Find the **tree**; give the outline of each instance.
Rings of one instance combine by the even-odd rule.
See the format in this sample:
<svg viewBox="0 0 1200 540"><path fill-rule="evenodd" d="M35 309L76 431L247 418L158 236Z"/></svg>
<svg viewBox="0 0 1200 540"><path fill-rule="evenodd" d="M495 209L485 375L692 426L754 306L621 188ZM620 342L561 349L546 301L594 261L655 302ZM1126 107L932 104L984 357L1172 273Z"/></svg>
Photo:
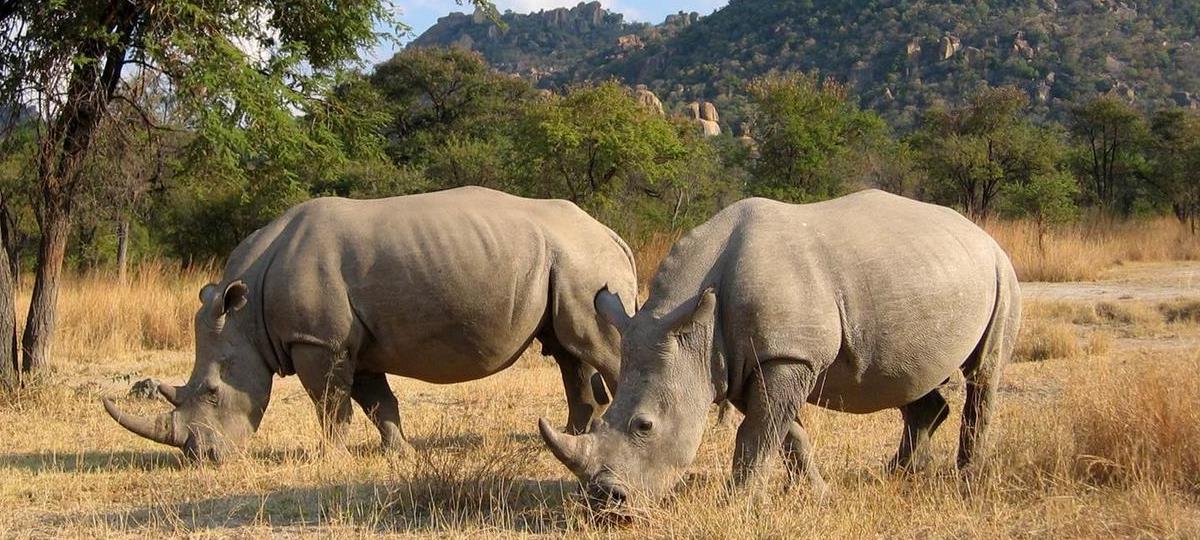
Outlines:
<svg viewBox="0 0 1200 540"><path fill-rule="evenodd" d="M41 234L34 287L22 344L24 371L36 371L47 364L55 327L58 286L73 212L86 178L83 167L101 124L116 101L132 104L121 84L128 69L142 70L167 80L195 135L190 152L229 177L244 179L247 163L264 164L280 154L288 159L337 157L319 132L324 126L297 121L296 111L309 111L331 79L329 75L356 57L358 49L375 41L374 24L390 20L388 9L377 0L351 0L335 3L313 0L194 1L190 0L83 0L76 2L30 0L4 3L0 13L0 96L4 103L35 102L42 117L37 164L38 194L35 207Z"/></svg>
<svg viewBox="0 0 1200 540"><path fill-rule="evenodd" d="M826 199L839 195L845 188L846 159L856 159L876 141L887 139L885 122L874 113L860 110L849 97L846 88L831 81L820 82L815 77L801 74L770 75L753 81L747 87L754 108L753 121L759 156L752 166L753 180L750 187L752 193L782 200L797 202Z"/></svg>
<svg viewBox="0 0 1200 540"><path fill-rule="evenodd" d="M1104 95L1070 109L1069 128L1079 146L1075 160L1081 176L1087 179L1087 192L1094 202L1107 211L1129 213L1135 197L1135 184L1144 165L1143 145L1148 133L1147 123L1139 111L1112 95Z"/></svg>
<svg viewBox="0 0 1200 540"><path fill-rule="evenodd" d="M515 138L517 160L527 176L523 190L532 195L566 198L585 206L598 209L612 204L621 190L636 180L647 190L665 187L682 173L687 152L679 131L671 122L637 103L628 89L612 81L598 85L573 88L566 96L552 96L530 105L520 120Z"/></svg>
<svg viewBox="0 0 1200 540"><path fill-rule="evenodd" d="M984 220L995 210L994 206L1002 190L1009 185L1027 186L1037 177L1055 172L1063 154L1062 144L1057 133L1034 125L1023 115L1028 103L1027 95L1016 87L985 88L975 93L965 104L948 109L936 107L927 112L923 129L914 136L913 141L928 178L923 190L926 197L945 203L955 204L974 220Z"/></svg>
<svg viewBox="0 0 1200 540"><path fill-rule="evenodd" d="M36 142L34 128L28 122L10 118L16 125L5 126L8 135L0 140L0 386L11 385L17 381L20 367L18 354L15 300L19 262L16 237L18 233L16 210L21 206L15 202L25 198L33 181L30 171L36 158Z"/></svg>
<svg viewBox="0 0 1200 540"><path fill-rule="evenodd" d="M1150 153L1152 158L1152 178L1171 206L1174 213L1180 221L1189 225L1192 232L1196 234L1200 212L1200 113L1175 108L1160 111L1153 116L1150 131L1153 136Z"/></svg>
<svg viewBox="0 0 1200 540"><path fill-rule="evenodd" d="M460 49L408 48L377 67L370 78L371 85L380 98L382 112L389 117L384 129L388 143L388 152L398 165L414 164L425 165L435 154L470 152L502 135L503 128L535 95L534 89L524 80L497 72L477 53ZM440 164L451 169L464 163L448 163L442 158Z"/></svg>
<svg viewBox="0 0 1200 540"><path fill-rule="evenodd" d="M1075 199L1079 192L1078 182L1069 172L1055 170L1034 176L1026 182L1007 184L1001 190L1001 212L1011 217L1023 217L1033 219L1037 227L1039 251L1044 252L1044 239L1050 227L1073 220L1079 215Z"/></svg>
<svg viewBox="0 0 1200 540"><path fill-rule="evenodd" d="M147 207L151 195L164 189L169 172L169 160L177 153L187 134L177 118L172 118L169 95L161 79L141 73L139 77L127 78L123 84L127 101L119 101L113 104L98 129L95 142L86 162L75 212L78 231L112 227L116 235L115 253L104 253L97 249L83 254L87 263L115 259L119 283L126 284L130 252L130 244L135 225Z"/></svg>

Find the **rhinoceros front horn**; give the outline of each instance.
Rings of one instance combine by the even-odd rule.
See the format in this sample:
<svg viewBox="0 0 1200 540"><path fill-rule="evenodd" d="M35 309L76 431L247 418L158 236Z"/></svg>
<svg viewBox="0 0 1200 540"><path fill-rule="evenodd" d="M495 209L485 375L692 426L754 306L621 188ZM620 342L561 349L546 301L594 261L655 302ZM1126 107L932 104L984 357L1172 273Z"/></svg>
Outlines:
<svg viewBox="0 0 1200 540"><path fill-rule="evenodd" d="M108 398L103 398L103 404L108 414L123 427L136 434L153 441L163 444L182 448L186 440L177 432L173 414L163 414L151 419L145 418L124 413L119 407Z"/></svg>
<svg viewBox="0 0 1200 540"><path fill-rule="evenodd" d="M546 419L542 418L539 421L539 430L541 436L555 457L577 476L586 475L586 469L590 456L590 435L570 435L558 432Z"/></svg>

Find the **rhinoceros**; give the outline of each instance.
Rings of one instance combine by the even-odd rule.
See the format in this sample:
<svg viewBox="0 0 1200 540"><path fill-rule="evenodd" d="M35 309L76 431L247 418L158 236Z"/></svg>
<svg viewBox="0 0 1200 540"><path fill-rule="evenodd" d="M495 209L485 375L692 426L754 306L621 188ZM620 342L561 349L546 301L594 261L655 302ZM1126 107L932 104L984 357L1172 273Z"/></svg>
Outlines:
<svg viewBox="0 0 1200 540"><path fill-rule="evenodd" d="M201 306L195 317L196 353L193 370L185 386L159 388L176 409L152 419L124 414L110 399L103 402L109 414L126 429L154 441L182 448L189 457L219 461L257 430L268 404L274 377L296 374L316 406L325 439L339 446L352 414L350 399L355 400L378 428L384 448L405 448L397 400L388 385L386 373L444 385L483 378L510 367L535 338L561 369L569 410L567 430L581 433L609 401L604 382L615 392L620 337L593 308L594 291L606 284L635 299L636 275L631 250L615 233L569 202L526 199L487 189L471 187L426 194L365 201L325 197L300 204L244 240L231 255L220 283L205 285L200 294Z"/></svg>
<svg viewBox="0 0 1200 540"><path fill-rule="evenodd" d="M804 402L839 411L863 414L898 407L905 425L891 468L912 471L928 462L930 437L949 412L940 389L957 370L966 376L966 395L957 460L962 469L979 462L1000 375L1012 350L1020 319L1019 287L1011 263L992 237L952 210L877 191L865 191L822 203L797 205L752 198L733 204L676 242L654 277L648 299L632 318L624 311L620 293L602 288L595 297L596 308L623 334L619 389L607 410L586 435L560 434L543 419L539 431L553 454L580 479L590 500L607 508L651 501L669 491L697 453L709 404L728 398L745 416L737 431L732 470L733 486L759 483L775 454L783 455L791 481L806 477L821 497L828 489L812 458L811 442L797 416Z"/></svg>

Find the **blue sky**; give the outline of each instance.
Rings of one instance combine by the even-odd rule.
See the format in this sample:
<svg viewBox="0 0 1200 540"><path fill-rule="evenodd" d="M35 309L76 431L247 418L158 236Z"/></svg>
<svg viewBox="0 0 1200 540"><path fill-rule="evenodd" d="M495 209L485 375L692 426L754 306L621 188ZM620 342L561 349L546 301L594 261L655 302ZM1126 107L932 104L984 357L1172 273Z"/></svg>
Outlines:
<svg viewBox="0 0 1200 540"><path fill-rule="evenodd" d="M626 20L659 23L669 14L681 11L695 11L705 15L727 4L727 0L600 0L606 9L624 14ZM474 8L459 5L453 0L391 0L400 20L413 28L413 36L418 35L434 24L438 18L455 11L471 12ZM500 11L511 10L521 14L559 7L574 7L581 0L500 0L495 2ZM384 42L367 56L374 63L390 58L397 47L394 43Z"/></svg>

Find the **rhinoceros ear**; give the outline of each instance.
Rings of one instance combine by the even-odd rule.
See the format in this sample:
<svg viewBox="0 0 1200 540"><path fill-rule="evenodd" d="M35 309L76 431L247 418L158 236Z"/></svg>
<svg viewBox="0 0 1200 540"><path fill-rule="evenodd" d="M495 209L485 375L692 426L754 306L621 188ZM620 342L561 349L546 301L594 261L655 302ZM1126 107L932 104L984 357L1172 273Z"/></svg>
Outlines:
<svg viewBox="0 0 1200 540"><path fill-rule="evenodd" d="M623 303L619 295L610 292L607 285L598 292L594 298L594 306L597 312L601 315L620 332L624 332L632 318L627 313Z"/></svg>
<svg viewBox="0 0 1200 540"><path fill-rule="evenodd" d="M240 280L236 280L228 285L223 296L223 313L227 314L239 310L245 306L247 302L248 289L245 283Z"/></svg>
<svg viewBox="0 0 1200 540"><path fill-rule="evenodd" d="M700 326L711 325L715 317L715 313L717 300L717 296L715 287L710 286L700 293L695 309L689 314L682 317L672 325L673 331L679 333L689 333L693 327Z"/></svg>
<svg viewBox="0 0 1200 540"><path fill-rule="evenodd" d="M220 318L227 314L238 310L245 306L247 302L248 287L242 280L235 280L226 287L223 294L219 295L215 294L219 286L212 284L206 285L201 292L201 300L209 307L211 315L215 318Z"/></svg>

